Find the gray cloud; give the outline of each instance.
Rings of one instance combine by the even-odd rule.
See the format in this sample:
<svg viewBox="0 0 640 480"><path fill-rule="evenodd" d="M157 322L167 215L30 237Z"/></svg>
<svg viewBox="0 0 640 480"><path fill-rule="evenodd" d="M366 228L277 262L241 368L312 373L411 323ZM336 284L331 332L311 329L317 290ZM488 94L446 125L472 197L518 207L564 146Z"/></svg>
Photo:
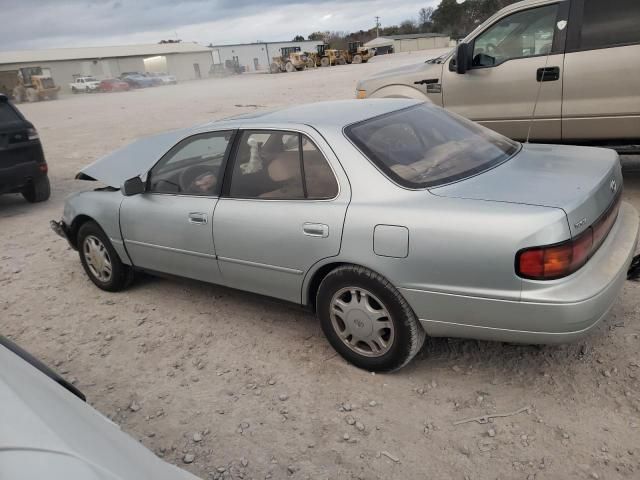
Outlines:
<svg viewBox="0 0 640 480"><path fill-rule="evenodd" d="M272 0L268 2L253 0L54 0L21 0L10 5L2 5L3 26L0 30L0 50L65 47L119 43L156 42L163 38L174 38L176 30L183 40L219 43L285 39L296 33L305 35L317 29L366 29L373 25L373 15L380 15L391 24L410 16L415 16L419 8L436 0L408 1L401 5L385 0ZM334 17L332 21L321 23L327 16Z"/></svg>

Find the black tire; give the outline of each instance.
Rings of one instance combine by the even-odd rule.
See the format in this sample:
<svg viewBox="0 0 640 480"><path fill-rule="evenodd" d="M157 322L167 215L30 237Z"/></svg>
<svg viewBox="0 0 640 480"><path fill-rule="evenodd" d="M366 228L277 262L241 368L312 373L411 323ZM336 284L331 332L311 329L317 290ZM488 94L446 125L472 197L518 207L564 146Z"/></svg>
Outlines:
<svg viewBox="0 0 640 480"><path fill-rule="evenodd" d="M125 289L133 282L133 268L122 263L117 253L113 247L108 237L99 226L98 224L92 221L88 221L79 228L77 239L77 245L81 263L86 273L93 283L99 288L106 291L115 292ZM88 263L87 256L85 253L85 241L90 238L98 239L104 247L111 265L111 274L109 279L105 280L101 280L92 270Z"/></svg>
<svg viewBox="0 0 640 480"><path fill-rule="evenodd" d="M408 303L391 283L379 274L360 266L346 265L335 269L322 280L317 295L316 304L318 317L323 331L329 342L338 353L349 362L360 368L370 371L391 371L396 370L404 366L418 353L424 342L426 334ZM348 346L343 341L334 327L331 317L331 303L334 295L346 288L360 288L369 292L375 296L389 313L389 317L394 329L393 339L386 352L378 356L368 356L358 353Z"/></svg>
<svg viewBox="0 0 640 480"><path fill-rule="evenodd" d="M77 94L78 92L78 90L74 87L73 86L71 90L73 94Z"/></svg>
<svg viewBox="0 0 640 480"><path fill-rule="evenodd" d="M42 202L48 200L50 197L50 184L49 180L47 176L43 176L37 178L33 180L22 190L22 194L26 201L33 203Z"/></svg>

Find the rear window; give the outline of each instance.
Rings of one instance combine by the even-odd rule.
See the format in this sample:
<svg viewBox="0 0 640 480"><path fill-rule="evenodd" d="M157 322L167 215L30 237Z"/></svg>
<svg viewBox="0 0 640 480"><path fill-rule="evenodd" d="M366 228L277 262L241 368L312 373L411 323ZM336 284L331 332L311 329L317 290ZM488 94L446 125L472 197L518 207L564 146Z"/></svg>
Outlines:
<svg viewBox="0 0 640 480"><path fill-rule="evenodd" d="M0 100L0 124L11 123L11 122L22 121L20 117L10 104Z"/></svg>
<svg viewBox="0 0 640 480"><path fill-rule="evenodd" d="M505 161L518 151L519 144L473 122L429 104L422 104L360 122L346 128L345 133L363 153L389 177L400 185L411 188L423 188L441 185L469 177L491 168Z"/></svg>

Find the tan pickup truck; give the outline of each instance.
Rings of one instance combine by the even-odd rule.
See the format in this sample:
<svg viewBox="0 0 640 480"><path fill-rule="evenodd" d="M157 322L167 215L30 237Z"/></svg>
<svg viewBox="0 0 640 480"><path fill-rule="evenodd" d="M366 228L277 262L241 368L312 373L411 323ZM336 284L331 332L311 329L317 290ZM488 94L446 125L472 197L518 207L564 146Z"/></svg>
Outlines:
<svg viewBox="0 0 640 480"><path fill-rule="evenodd" d="M480 123L514 139L525 140L529 132L532 140L540 141L590 143L607 142L616 145L640 145L640 0L526 0L502 9L470 33L455 50L424 63L380 73L357 83L357 98L403 97L427 100Z"/></svg>

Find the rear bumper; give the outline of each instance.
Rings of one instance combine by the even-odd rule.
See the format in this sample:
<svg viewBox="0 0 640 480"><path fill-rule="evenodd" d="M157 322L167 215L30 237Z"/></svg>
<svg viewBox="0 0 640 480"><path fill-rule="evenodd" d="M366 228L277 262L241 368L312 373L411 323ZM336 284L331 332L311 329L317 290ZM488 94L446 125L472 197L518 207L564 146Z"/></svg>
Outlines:
<svg viewBox="0 0 640 480"><path fill-rule="evenodd" d="M0 155L3 159L0 163L0 193L4 193L18 191L32 180L39 177L46 176L48 169L40 144L29 145L29 146L2 151Z"/></svg>
<svg viewBox="0 0 640 480"><path fill-rule="evenodd" d="M617 221L603 245L587 264L575 274L560 280L548 282L523 281L521 302L405 289L399 289L415 311L427 333L432 336L460 337L490 340L526 343L561 343L574 340L588 333L604 318L615 301L624 283L636 249L640 223L637 212L630 204L623 203Z"/></svg>

